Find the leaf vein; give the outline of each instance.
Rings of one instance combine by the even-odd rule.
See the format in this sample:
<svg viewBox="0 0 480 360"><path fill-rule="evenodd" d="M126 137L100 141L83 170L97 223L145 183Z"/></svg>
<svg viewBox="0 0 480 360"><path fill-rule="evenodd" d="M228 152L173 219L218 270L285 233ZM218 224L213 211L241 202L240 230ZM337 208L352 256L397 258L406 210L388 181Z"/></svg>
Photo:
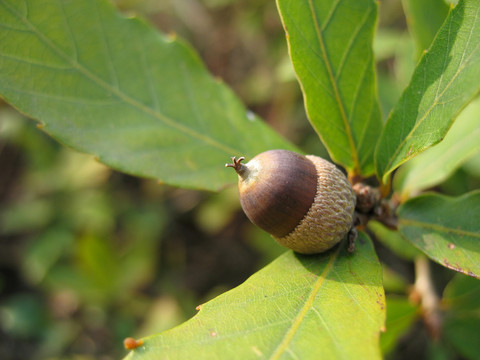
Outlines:
<svg viewBox="0 0 480 360"><path fill-rule="evenodd" d="M358 98L360 91L365 89L362 86L366 78L367 73L370 65L371 55L372 54L370 51L368 61L365 62L365 67L363 68L361 77L356 89L353 99L351 109L351 116L354 114L356 106L358 105ZM367 120L363 124L362 130L360 133L359 139L357 141L357 145L358 149L362 149L364 140L365 140L366 134L370 126L370 124L373 119L372 113L374 105L371 103L370 111L370 115Z"/></svg>
<svg viewBox="0 0 480 360"><path fill-rule="evenodd" d="M335 98L340 111L341 118L344 126L344 130L347 136L348 141L355 170L359 169L359 165L358 156L350 125L348 122L348 118L344 104L334 75L330 58L327 52L326 46L323 37L318 18L314 7L313 0L308 0L309 2L315 29L321 50L321 54L326 67L329 79L334 92Z"/></svg>
<svg viewBox="0 0 480 360"><path fill-rule="evenodd" d="M399 144L387 163L385 169L389 169L396 158L405 145L413 136L415 132L418 128L433 110L437 105L441 104L439 99L444 95L453 83L458 77L462 71L468 64L470 59L473 57L480 47L480 42L471 52L467 59L464 61L463 55L464 55L466 51L462 54L462 61L458 67L455 73L445 86L442 92L435 99L419 120L415 124L405 138ZM411 156L405 158L403 162L409 159L416 154L411 154ZM403 103L404 109L406 106L407 100L404 100ZM405 111L402 117L402 119L405 119ZM424 61L428 60L427 54ZM402 124L406 124L406 121L402 121ZM478 10L475 17L477 19ZM426 70L423 75L426 76Z"/></svg>
<svg viewBox="0 0 480 360"><path fill-rule="evenodd" d="M100 29L101 39L105 55L105 58L110 76L110 80L113 84L113 87L121 91L119 84L118 75L115 67L109 54L111 54L111 50L106 34L102 19L101 18L100 11L98 7L98 1L93 1L97 9L95 18Z"/></svg>
<svg viewBox="0 0 480 360"><path fill-rule="evenodd" d="M347 281L343 278L339 272L334 269L333 270L334 272L337 277L341 280L340 282L345 289L349 296L357 305L367 316L367 318L371 320L372 323L377 324L377 322L374 317L373 317L371 312L364 308L366 307L360 303L355 295L350 291L349 286L347 286Z"/></svg>
<svg viewBox="0 0 480 360"><path fill-rule="evenodd" d="M338 342L336 337L332 332L330 327L321 314L318 310L314 308L313 310L314 312L322 323L325 329L328 333L333 344L337 350L338 352L342 352L342 347Z"/></svg>
<svg viewBox="0 0 480 360"><path fill-rule="evenodd" d="M446 233L451 233L462 236L468 236L480 239L480 232L475 232L459 229L449 228L449 227L431 223L424 222L422 221L404 218L400 218L398 223L407 226L414 226L422 228L430 229L435 230Z"/></svg>
<svg viewBox="0 0 480 360"><path fill-rule="evenodd" d="M29 27L50 50L67 62L71 64L73 68L97 85L105 90L109 91L127 104L146 114L154 117L173 129L227 153L238 153L238 151L230 146L222 143L217 140L196 131L180 123L176 122L168 117L160 113L155 111L142 103L138 100L113 87L93 73L80 63L73 60L53 43L49 38L32 24L29 20L18 13L15 9L6 4L8 10L28 27Z"/></svg>
<svg viewBox="0 0 480 360"><path fill-rule="evenodd" d="M142 64L141 68L143 69L144 78L147 85L148 89L150 95L154 110L157 112L160 112L160 106L158 100L158 98L155 92L154 85L152 80L154 76L149 76L149 72L150 67L147 58L147 53L145 47L143 47L139 49L139 56Z"/></svg>
<svg viewBox="0 0 480 360"><path fill-rule="evenodd" d="M291 326L280 343L272 354L271 359L278 359L282 354L289 346L289 345L300 326L306 315L309 310L313 309L314 303L315 298L323 285L327 276L332 268L334 263L338 256L340 251L340 246L335 251L335 252L330 255L330 258L323 271L319 276L303 307L299 311Z"/></svg>
<svg viewBox="0 0 480 360"><path fill-rule="evenodd" d="M365 14L361 21L359 22L351 36L345 48L338 66L337 72L335 76L335 81L339 81L337 80L341 78L341 75L347 59L352 49L356 39L359 37L360 32L366 24L368 18L373 10L371 8L370 11L365 13Z"/></svg>
<svg viewBox="0 0 480 360"><path fill-rule="evenodd" d="M43 92L31 91L25 90L21 90L21 91L14 87L4 86L2 84L2 87L9 90L13 92L29 94L33 96L48 98L73 103L89 105L93 104L96 105L110 105L116 103L117 101L110 99L100 99L96 98L92 99L65 96L65 95L50 94Z"/></svg>
<svg viewBox="0 0 480 360"><path fill-rule="evenodd" d="M5 54L0 53L0 57L13 60L19 62L20 62L34 66L42 67L48 69L63 71L66 70L75 70L73 67L69 66L62 67L57 65L52 65L44 63L30 59L27 59L16 56Z"/></svg>
<svg viewBox="0 0 480 360"><path fill-rule="evenodd" d="M63 19L66 27L67 29L68 35L72 44L73 44L73 56L78 63L78 50L76 42L71 28L70 23L67 18L64 6L64 2L60 1L59 0L59 5L61 9L63 15Z"/></svg>
<svg viewBox="0 0 480 360"><path fill-rule="evenodd" d="M340 2L340 0L337 0L330 9L330 10L321 29L322 33L327 28L331 21L333 17L333 16L337 9Z"/></svg>

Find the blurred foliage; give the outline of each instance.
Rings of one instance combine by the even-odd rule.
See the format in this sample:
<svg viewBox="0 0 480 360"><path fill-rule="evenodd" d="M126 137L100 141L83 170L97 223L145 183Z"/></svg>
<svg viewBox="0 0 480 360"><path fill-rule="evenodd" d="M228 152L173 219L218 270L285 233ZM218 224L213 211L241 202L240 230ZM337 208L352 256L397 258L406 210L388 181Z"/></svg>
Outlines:
<svg viewBox="0 0 480 360"><path fill-rule="evenodd" d="M195 314L195 306L237 285L284 251L263 232L251 226L240 209L235 188L212 194L172 188L112 171L86 155L79 154L55 142L36 128L34 123L0 101L0 359L117 359L125 353L121 345L124 337L149 335L175 326ZM192 0L115 0L117 7L126 14L145 17L162 31L177 34L192 44L213 74L225 80L252 110L305 151L328 157L307 121L300 90L289 60L284 34L274 1ZM445 343L432 342L419 322L418 304L409 297L412 281L412 249L398 247L397 239L378 224L372 224L370 231L380 240L375 243L384 267L384 279L388 306L386 332L382 339L382 349L389 358L476 358L480 349L466 346L479 330L478 280L456 275L443 268L434 268L439 295L445 288L444 305L446 313ZM400 0L381 0L380 17L374 47L377 64L378 91L384 119L400 96L414 69L417 49L408 31ZM478 153L435 189L456 196L478 187L480 180L480 157Z"/></svg>
<svg viewBox="0 0 480 360"><path fill-rule="evenodd" d="M193 316L197 305L237 285L284 250L260 231L250 226L241 212L235 187L216 194L202 193L160 186L155 182L118 173L98 163L90 156L77 153L55 142L36 128L34 123L1 102L0 111L0 359L82 358L87 359L113 359L123 356L122 340L128 336L144 336L170 328ZM117 1L118 8L126 14L145 17L165 33L176 33L193 44L213 74L226 80L251 108L295 142L308 141L308 137L315 138L310 132L293 71L290 65L282 28L273 2L263 1L254 3L212 0L200 1ZM322 151L317 142L311 141L309 152Z"/></svg>

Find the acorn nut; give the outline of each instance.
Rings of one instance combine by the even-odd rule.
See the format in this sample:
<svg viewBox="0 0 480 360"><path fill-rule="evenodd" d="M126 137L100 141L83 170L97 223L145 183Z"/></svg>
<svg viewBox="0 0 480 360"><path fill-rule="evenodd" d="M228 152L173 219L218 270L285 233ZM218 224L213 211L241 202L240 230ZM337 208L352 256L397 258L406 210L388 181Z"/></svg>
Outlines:
<svg viewBox="0 0 480 360"><path fill-rule="evenodd" d="M271 234L278 243L299 253L306 254L321 253L331 248L343 239L352 228L356 198L355 194L346 176L333 164L319 157L311 155L304 156L287 150L269 150L258 155L246 164L242 164L243 158L232 158L233 163L225 166L235 168L239 179L238 186L242 208L249 219L256 225Z"/></svg>

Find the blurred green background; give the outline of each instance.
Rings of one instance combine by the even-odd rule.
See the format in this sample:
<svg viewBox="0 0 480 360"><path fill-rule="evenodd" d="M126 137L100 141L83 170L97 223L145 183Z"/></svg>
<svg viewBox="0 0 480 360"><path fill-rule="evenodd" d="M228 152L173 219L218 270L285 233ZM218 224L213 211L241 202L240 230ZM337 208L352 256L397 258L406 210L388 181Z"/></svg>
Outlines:
<svg viewBox="0 0 480 360"><path fill-rule="evenodd" d="M237 285L284 251L269 236L253 227L241 211L235 186L215 194L173 188L116 172L100 164L90 156L80 154L57 143L36 128L36 124L0 101L0 359L117 359L126 354L121 341L128 336L141 337L171 328L194 315L196 306ZM226 0L116 0L116 6L128 16L136 15L146 18L162 32L177 34L191 43L214 76L224 79L252 111L257 113L279 132L309 153L328 156L306 118L300 90L289 60L283 29L273 0L240 1ZM375 50L377 58L379 96L385 118L407 83L415 64L415 47L408 32L400 0L380 1L380 18ZM385 271L386 293L404 296L413 280L413 263L376 242L381 261L389 264ZM406 333L400 331L387 346L393 359L424 355L426 336L421 326L414 326ZM448 194L460 194L479 186L480 160L477 155L438 189ZM435 266L440 293L453 275L452 271ZM407 309L402 314L415 311L405 303L399 303ZM395 297L389 297L390 303L395 308ZM414 346L407 342L416 338Z"/></svg>

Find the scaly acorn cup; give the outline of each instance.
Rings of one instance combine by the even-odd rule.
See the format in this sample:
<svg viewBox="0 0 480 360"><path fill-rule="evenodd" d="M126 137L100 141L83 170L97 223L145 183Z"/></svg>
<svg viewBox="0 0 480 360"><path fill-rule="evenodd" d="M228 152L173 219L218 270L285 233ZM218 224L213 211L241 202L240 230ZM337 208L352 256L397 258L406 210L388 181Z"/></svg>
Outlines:
<svg viewBox="0 0 480 360"><path fill-rule="evenodd" d="M241 204L246 215L254 224L271 234L278 243L301 254L312 254L324 252L340 242L352 228L353 224L356 196L346 176L333 164L319 157L311 155L304 156L287 150L271 150L259 154L246 164L242 164L243 158L232 158L233 163L225 166L235 168L239 179L238 185Z"/></svg>

